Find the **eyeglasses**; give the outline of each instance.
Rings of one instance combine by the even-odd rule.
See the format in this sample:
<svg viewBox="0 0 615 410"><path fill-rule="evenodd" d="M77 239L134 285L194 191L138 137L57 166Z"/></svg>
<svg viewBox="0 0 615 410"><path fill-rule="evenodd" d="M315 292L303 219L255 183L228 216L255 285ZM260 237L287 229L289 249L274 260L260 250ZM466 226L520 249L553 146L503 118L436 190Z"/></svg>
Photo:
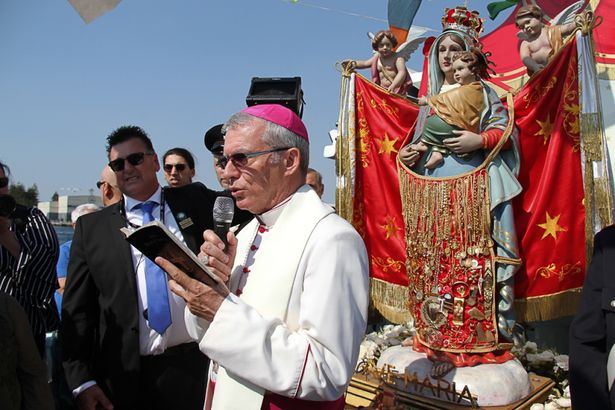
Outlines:
<svg viewBox="0 0 615 410"><path fill-rule="evenodd" d="M174 167L178 170L176 171L183 172L187 167L187 165L182 163L177 163L179 164L165 164L163 168L165 172L170 173Z"/></svg>
<svg viewBox="0 0 615 410"><path fill-rule="evenodd" d="M145 155L154 155L151 153L138 152L140 153L134 153L129 155L125 158L118 158L114 160L109 162L108 165L114 172L118 172L124 170L125 166L125 161L128 161L132 166L136 166L142 164L144 160Z"/></svg>
<svg viewBox="0 0 615 410"><path fill-rule="evenodd" d="M239 153L233 154L227 157L221 155L218 160L218 165L222 167L223 169L227 167L228 162L232 162L234 166L239 167L246 167L248 159L260 156L265 154L284 151L289 149L293 147L284 147L282 148L275 148L268 150L252 152L253 153Z"/></svg>
<svg viewBox="0 0 615 410"><path fill-rule="evenodd" d="M102 185L108 183L105 181L99 181L95 183L97 184L96 185L99 190L102 186Z"/></svg>
<svg viewBox="0 0 615 410"><path fill-rule="evenodd" d="M5 176L6 177L0 177L0 188L5 188L9 183L9 178Z"/></svg>

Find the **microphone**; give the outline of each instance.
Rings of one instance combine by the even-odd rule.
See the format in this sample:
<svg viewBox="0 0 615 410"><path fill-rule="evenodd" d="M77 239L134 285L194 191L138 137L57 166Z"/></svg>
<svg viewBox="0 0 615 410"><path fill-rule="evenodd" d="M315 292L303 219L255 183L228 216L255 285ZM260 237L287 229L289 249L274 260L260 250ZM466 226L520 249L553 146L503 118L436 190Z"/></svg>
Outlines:
<svg viewBox="0 0 615 410"><path fill-rule="evenodd" d="M214 231L220 238L226 246L227 244L227 234L231 225L234 214L234 204L232 198L223 196L220 196L216 198L213 208L213 213Z"/></svg>

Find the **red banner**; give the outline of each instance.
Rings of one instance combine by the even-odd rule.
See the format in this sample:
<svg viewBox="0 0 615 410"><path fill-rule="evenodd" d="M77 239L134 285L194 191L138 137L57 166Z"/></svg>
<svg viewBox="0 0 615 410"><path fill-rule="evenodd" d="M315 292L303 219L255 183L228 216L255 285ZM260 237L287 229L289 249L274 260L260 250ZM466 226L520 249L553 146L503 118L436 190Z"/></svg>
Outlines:
<svg viewBox="0 0 615 410"><path fill-rule="evenodd" d="M523 264L520 270L515 276L515 299L524 299L515 307L522 310L520 316L534 320L545 319L574 312L574 304L561 298L571 297L582 286L585 273L585 219L584 196L580 151L580 130L576 40L572 39L554 60L526 84L514 98L516 124L520 133L521 165L519 179L523 187L523 193L514 200L515 220Z"/></svg>
<svg viewBox="0 0 615 410"><path fill-rule="evenodd" d="M417 106L374 85L357 74L355 83L356 91L356 158L355 181L353 204L353 224L364 239L370 258L371 277L391 284L407 287L405 239L397 172L396 158L409 129L413 127L418 111ZM400 303L405 306L405 300Z"/></svg>

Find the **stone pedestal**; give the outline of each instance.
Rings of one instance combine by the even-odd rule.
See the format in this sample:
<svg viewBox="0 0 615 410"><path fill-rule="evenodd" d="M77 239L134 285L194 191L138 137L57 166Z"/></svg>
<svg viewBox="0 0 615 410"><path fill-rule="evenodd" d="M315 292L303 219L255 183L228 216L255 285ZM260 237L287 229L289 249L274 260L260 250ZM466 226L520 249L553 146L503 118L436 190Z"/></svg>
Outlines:
<svg viewBox="0 0 615 410"><path fill-rule="evenodd" d="M454 368L440 380L429 377L433 364L424 353L415 352L411 347L395 346L384 351L378 361L377 368L384 368L395 369L399 375L391 379L397 389L412 394L444 401L456 405L472 405L472 400L481 407L496 406L504 406L520 401L531 393L531 387L529 375L523 367L516 359L500 364L486 364L469 367Z"/></svg>

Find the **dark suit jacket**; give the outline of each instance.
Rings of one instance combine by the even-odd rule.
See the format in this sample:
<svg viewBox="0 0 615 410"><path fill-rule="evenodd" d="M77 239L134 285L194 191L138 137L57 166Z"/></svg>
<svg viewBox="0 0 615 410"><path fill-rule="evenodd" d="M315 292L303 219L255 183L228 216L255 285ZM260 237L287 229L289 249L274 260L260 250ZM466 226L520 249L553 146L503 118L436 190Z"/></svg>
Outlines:
<svg viewBox="0 0 615 410"><path fill-rule="evenodd" d="M571 326L570 333L570 383L572 403L572 409L615 409L615 390L608 391L606 365L609 352L615 341L615 225L603 230L596 235L594 242L594 253L587 274L583 288L581 302Z"/></svg>
<svg viewBox="0 0 615 410"><path fill-rule="evenodd" d="M127 225L118 202L98 212L86 215L78 219L73 240L62 309L62 322L61 336L67 381L71 390L90 380L95 380L110 397L116 406L122 408L136 408L133 401L137 399L140 366L138 300L137 285L130 247L119 229ZM171 210L181 230L187 245L197 254L203 241L203 230L212 228L213 222L212 209L215 198L222 193L210 190L199 182L179 188L165 188L164 192L166 204ZM193 224L184 228L181 221L191 217Z"/></svg>

